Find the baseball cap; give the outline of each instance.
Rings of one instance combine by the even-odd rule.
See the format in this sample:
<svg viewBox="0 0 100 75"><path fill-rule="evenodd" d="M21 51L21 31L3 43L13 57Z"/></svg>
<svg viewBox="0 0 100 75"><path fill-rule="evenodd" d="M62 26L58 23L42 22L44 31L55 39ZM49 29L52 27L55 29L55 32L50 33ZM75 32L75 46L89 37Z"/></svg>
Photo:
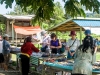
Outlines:
<svg viewBox="0 0 100 75"><path fill-rule="evenodd" d="M41 34L42 36L48 32L46 31L42 31Z"/></svg>
<svg viewBox="0 0 100 75"><path fill-rule="evenodd" d="M85 35L90 35L91 34L91 30L87 29L86 31L85 29Z"/></svg>
<svg viewBox="0 0 100 75"><path fill-rule="evenodd" d="M8 34L4 34L3 38L4 37L9 37L9 35Z"/></svg>

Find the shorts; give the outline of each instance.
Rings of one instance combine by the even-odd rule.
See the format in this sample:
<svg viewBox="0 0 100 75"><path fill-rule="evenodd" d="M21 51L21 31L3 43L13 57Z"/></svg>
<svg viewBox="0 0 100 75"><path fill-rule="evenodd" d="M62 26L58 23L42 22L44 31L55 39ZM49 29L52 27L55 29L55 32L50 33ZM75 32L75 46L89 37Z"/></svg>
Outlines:
<svg viewBox="0 0 100 75"><path fill-rule="evenodd" d="M0 53L0 63L3 63L4 61L4 57L2 53Z"/></svg>
<svg viewBox="0 0 100 75"><path fill-rule="evenodd" d="M4 62L7 66L9 63L10 58L11 60L11 54L9 52L8 54L4 54Z"/></svg>

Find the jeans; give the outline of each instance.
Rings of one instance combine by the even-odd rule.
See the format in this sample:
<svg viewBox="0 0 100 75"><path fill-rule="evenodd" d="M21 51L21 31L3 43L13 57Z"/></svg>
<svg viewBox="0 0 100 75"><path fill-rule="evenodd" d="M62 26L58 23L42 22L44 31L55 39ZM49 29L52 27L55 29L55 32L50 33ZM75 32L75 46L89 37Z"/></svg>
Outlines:
<svg viewBox="0 0 100 75"><path fill-rule="evenodd" d="M67 59L74 59L75 53L72 57L70 54L71 51L71 53L76 52L74 50L70 50L70 52L68 51Z"/></svg>
<svg viewBox="0 0 100 75"><path fill-rule="evenodd" d="M41 52L46 52L46 49L49 47L47 45L41 48Z"/></svg>

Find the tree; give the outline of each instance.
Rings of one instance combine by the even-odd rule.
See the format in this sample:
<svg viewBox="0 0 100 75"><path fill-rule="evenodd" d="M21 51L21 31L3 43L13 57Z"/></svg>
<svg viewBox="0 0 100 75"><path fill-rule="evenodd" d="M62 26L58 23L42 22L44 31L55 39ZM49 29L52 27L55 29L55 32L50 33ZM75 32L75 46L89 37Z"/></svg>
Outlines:
<svg viewBox="0 0 100 75"><path fill-rule="evenodd" d="M29 7L33 8L30 10L34 11L35 15L36 15L34 20L36 23L37 19L40 23L40 20L42 22L44 20L51 20L49 19L53 16L54 12L54 0L15 0L16 1L16 5L17 3L22 9L26 11L27 7L31 6ZM63 0L65 4L64 6L65 10L65 14L66 13L72 17L77 17L78 15L83 16L85 17L85 13L83 9L82 8L83 5L86 9L87 10L99 13L99 9L100 3L98 0ZM6 8L10 7L11 9L12 7L12 3L15 1L13 0L1 0L0 2L1 4L5 3L6 4Z"/></svg>
<svg viewBox="0 0 100 75"><path fill-rule="evenodd" d="M98 18L100 18L100 10L99 8L99 13L96 12L92 13L94 12L90 12L86 13L86 17Z"/></svg>
<svg viewBox="0 0 100 75"><path fill-rule="evenodd" d="M16 1L16 5L17 3L22 9L26 11L27 7L31 7L32 9L29 10L34 11L35 15L36 15L34 20L36 23L37 19L40 23L41 22L44 20L51 20L49 19L53 16L54 12L54 0L15 0ZM78 15L83 16L85 17L85 13L83 9L82 10L82 6L85 6L86 10L88 10L99 13L99 8L100 4L98 0L63 0L65 3L65 7L64 5L65 10L65 14L66 13L72 17L77 17ZM2 0L0 2L1 4L5 3L6 4L6 8L10 7L11 8L12 8L12 4L14 0Z"/></svg>
<svg viewBox="0 0 100 75"><path fill-rule="evenodd" d="M59 23L64 21L65 20L64 15L64 11L60 3L61 2L57 2L53 4L55 5L54 8L54 14L50 20L48 21L49 27L50 28L54 26L55 25L59 24Z"/></svg>
<svg viewBox="0 0 100 75"><path fill-rule="evenodd" d="M0 23L0 35L3 35L4 34L6 30L6 26L4 24Z"/></svg>
<svg viewBox="0 0 100 75"><path fill-rule="evenodd" d="M54 16L51 16L53 17L49 19L51 20L46 20L42 22L42 28L44 28L46 30L60 23L61 22L63 22L65 20L64 15L64 11L60 3L61 2L57 2L53 4L55 5L54 8Z"/></svg>
<svg viewBox="0 0 100 75"><path fill-rule="evenodd" d="M54 16L51 16L53 17L49 19L51 20L46 20L42 22L41 27L42 28L46 29L47 30L49 28L54 27L52 26L56 25L61 22L65 20L64 17L64 10L60 3L61 2L57 2L53 4L55 5L54 8ZM23 11L22 10L20 6L18 5L17 4L14 8L14 10L6 14L13 15L30 15L35 12L30 13L31 11L30 12L31 7L29 7L27 8L27 12ZM32 24L35 25L41 25L37 22L36 24ZM34 20L34 19L33 18L33 20ZM48 25L49 25L49 26L48 27Z"/></svg>
<svg viewBox="0 0 100 75"><path fill-rule="evenodd" d="M30 15L34 13L33 11L32 13L30 9L32 8L29 7L28 6L26 11L22 10L22 9L19 5L15 5L14 10L10 12L6 13L12 15Z"/></svg>

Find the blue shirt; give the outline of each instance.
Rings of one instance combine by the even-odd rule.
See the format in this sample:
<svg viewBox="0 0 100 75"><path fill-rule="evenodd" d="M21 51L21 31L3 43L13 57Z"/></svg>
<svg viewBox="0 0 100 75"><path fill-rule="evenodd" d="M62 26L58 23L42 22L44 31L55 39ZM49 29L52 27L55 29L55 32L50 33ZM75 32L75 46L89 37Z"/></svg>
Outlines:
<svg viewBox="0 0 100 75"><path fill-rule="evenodd" d="M10 53L10 44L5 40L3 40L3 54L7 54Z"/></svg>

